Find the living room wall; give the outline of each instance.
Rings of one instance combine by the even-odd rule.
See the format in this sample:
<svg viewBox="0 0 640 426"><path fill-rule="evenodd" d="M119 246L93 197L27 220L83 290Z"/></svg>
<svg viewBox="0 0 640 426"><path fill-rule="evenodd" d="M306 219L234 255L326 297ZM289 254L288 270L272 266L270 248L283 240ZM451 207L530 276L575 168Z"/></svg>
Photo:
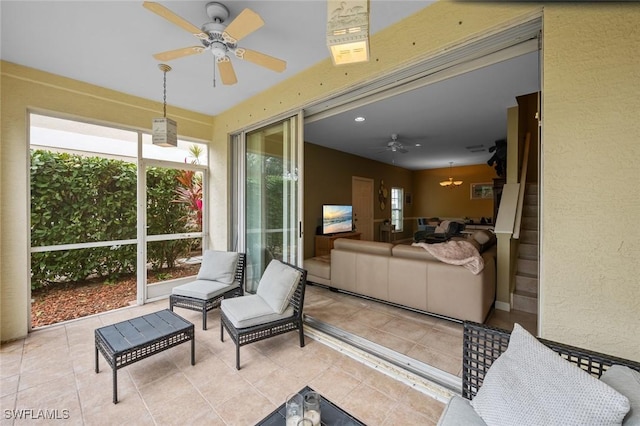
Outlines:
<svg viewBox="0 0 640 426"><path fill-rule="evenodd" d="M314 237L316 233L316 227L321 224L322 204L351 204L352 196L352 176L374 179L374 188L378 188L382 179L387 188L396 187L403 187L406 193L412 193L412 171L361 157L309 143L304 143L304 172L305 176L304 185L304 258L312 257L314 253ZM391 217L389 202L383 210L374 205L374 238L378 236L378 227L381 221ZM412 231L412 205L405 205L405 231L395 235L396 240L409 237Z"/></svg>
<svg viewBox="0 0 640 426"><path fill-rule="evenodd" d="M486 164L448 168L430 169L413 172L414 179L413 186L414 190L413 199L414 206L413 213L419 217L455 217L459 218L468 217L473 219L488 218L493 216L493 199L470 199L470 188L472 183L492 183L496 175L495 170ZM462 185L456 188L442 187L438 183L450 177L464 181Z"/></svg>

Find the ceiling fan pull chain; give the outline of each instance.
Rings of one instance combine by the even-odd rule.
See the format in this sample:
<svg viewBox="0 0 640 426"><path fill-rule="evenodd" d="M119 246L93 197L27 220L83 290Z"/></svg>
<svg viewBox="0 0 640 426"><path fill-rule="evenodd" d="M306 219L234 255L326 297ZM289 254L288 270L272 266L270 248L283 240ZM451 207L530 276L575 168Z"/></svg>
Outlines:
<svg viewBox="0 0 640 426"><path fill-rule="evenodd" d="M214 56L212 56L213 60L213 86L215 89L216 85L216 57Z"/></svg>

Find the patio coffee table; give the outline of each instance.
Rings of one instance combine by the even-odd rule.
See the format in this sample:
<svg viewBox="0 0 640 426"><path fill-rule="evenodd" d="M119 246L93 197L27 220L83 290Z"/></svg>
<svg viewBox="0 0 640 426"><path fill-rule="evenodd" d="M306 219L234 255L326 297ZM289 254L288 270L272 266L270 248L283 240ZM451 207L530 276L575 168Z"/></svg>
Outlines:
<svg viewBox="0 0 640 426"><path fill-rule="evenodd" d="M155 354L185 342L191 341L191 365L195 365L195 348L194 325L166 308L164 310L99 328L95 330L95 372L99 374L98 353L99 350L112 368L113 380L113 403L117 404L117 370Z"/></svg>
<svg viewBox="0 0 640 426"><path fill-rule="evenodd" d="M365 424L322 396L320 405L321 415L321 426L365 426ZM285 402L280 407L259 422L256 426L281 426L286 425L286 421L285 412L286 414ZM314 390L307 385L297 393L303 395L310 391Z"/></svg>

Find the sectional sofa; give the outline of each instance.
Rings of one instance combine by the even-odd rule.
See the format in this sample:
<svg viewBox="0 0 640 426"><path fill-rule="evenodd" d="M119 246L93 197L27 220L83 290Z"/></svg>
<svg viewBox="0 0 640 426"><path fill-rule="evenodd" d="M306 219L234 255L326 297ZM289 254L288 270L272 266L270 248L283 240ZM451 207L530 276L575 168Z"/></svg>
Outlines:
<svg viewBox="0 0 640 426"><path fill-rule="evenodd" d="M480 248L485 267L479 274L475 275L464 267L441 262L422 248L408 245L396 245L380 242L345 239L336 239L330 257L305 259L304 266L308 271L308 281L326 285L335 289L454 319L483 322L491 309L495 300L496 282L495 246L486 245Z"/></svg>

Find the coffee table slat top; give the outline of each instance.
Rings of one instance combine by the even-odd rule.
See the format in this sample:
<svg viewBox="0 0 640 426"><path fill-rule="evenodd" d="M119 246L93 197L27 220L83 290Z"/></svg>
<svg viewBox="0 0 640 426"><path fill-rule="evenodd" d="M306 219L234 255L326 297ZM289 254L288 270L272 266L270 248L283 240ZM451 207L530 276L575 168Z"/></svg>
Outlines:
<svg viewBox="0 0 640 426"><path fill-rule="evenodd" d="M164 310L103 327L95 330L104 337L105 342L115 354L139 346L152 342L174 331L178 331L190 328L192 324L167 310Z"/></svg>

